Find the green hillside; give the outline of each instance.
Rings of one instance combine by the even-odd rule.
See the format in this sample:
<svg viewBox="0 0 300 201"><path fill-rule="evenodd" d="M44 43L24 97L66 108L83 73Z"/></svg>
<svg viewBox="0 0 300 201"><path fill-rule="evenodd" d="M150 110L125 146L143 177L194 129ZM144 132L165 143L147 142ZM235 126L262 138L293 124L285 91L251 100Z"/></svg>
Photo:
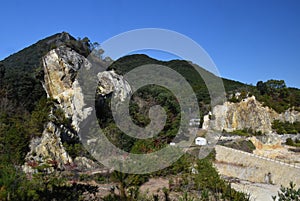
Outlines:
<svg viewBox="0 0 300 201"><path fill-rule="evenodd" d="M51 101L46 99L46 93L42 86L43 73L42 64L42 57L52 49L64 44L83 55L87 56L90 52L90 44L88 39L77 40L67 33L63 32L46 38L8 57L0 62L0 148L0 164L11 163L9 164L21 165L29 149L28 145L31 138L41 135L44 128L44 124L48 121L50 110L53 104Z"/></svg>
<svg viewBox="0 0 300 201"><path fill-rule="evenodd" d="M31 111L33 110L37 101L43 96L45 96L45 92L42 87L40 79L43 79L42 62L41 58L52 49L56 48L57 46L64 45L68 46L75 50L82 55L86 56L90 53L89 44L89 40L85 38L81 40L77 40L68 33L63 32L51 36L41 40L34 44L8 57L2 61L0 61L0 96L5 97L18 104L23 106L26 110Z"/></svg>
<svg viewBox="0 0 300 201"><path fill-rule="evenodd" d="M91 53L92 45L88 38L76 39L67 33L59 33L44 39L12 55L0 62L0 200L61 200L79 200L83 192L93 192L98 191L93 186L69 183L75 179L69 176L41 173L35 175L29 180L20 168L24 163L24 159L29 150L29 143L32 138L41 136L45 123L49 121L49 114L54 101L46 99L46 95L41 83L43 75L41 58L50 50L61 45L66 45L86 57ZM104 131L112 143L126 151L134 153L148 153L160 149L172 140L178 131L180 120L180 108L175 96L167 89L157 86L146 86L137 91L132 97L130 107L130 114L135 124L143 127L149 124L148 112L150 107L159 104L165 109L167 116L166 124L161 133L151 139L137 140L130 137L120 131L115 124L109 110L99 115L99 121ZM170 167L149 175L131 175L120 173L115 171L105 178L101 175L80 175L80 179L84 181L90 177L98 182L115 182L124 191L143 183L152 177L181 177L185 183L176 186L176 192L187 192L186 187L189 183L190 191L202 192L201 197L208 199L214 196L222 196L223 200L248 200L246 195L236 192L220 177L213 167L210 158L202 160L185 155ZM180 60L164 61L159 61L144 55L131 55L118 59L108 69L113 69L120 74L124 74L138 66L148 64L158 64L167 66L181 74L191 85L198 99L198 103L202 115L210 110L210 97L206 85L215 90L220 86L213 82L218 78L204 69L197 67L201 75L207 78L206 83L195 69L190 62ZM264 100L266 105L271 105L278 109L276 102L280 103L280 109L289 106L299 107L300 99L299 90L287 88L280 82L262 82L256 87L227 79L222 79L226 92L230 94L240 91L243 95L249 93L257 95L259 100ZM75 157L83 151L78 143L64 145L69 154ZM191 175L189 167L192 163L196 163L200 174ZM106 200L119 200L119 196L111 193ZM126 195L121 193L122 200L127 200ZM129 179L135 180L134 185ZM165 195L167 200L168 194L166 190ZM231 101L240 101L232 99ZM109 196L115 196L110 199ZM129 200L138 200L133 198Z"/></svg>
<svg viewBox="0 0 300 201"><path fill-rule="evenodd" d="M167 66L181 74L189 83L192 87L196 94L199 102L206 104L210 104L210 98L206 84L201 76L204 76L208 78L207 80L215 81L217 77L211 73L202 68L196 66L198 69L198 73L195 69L190 62L182 60L160 61L149 57L149 56L141 54L134 54L136 55L131 55L123 57L114 62L108 69L113 69L119 74L124 74L137 67L142 65L149 64L156 64L163 65ZM227 79L222 79L223 81L226 92L231 92L242 88L246 88L248 85L235 81Z"/></svg>

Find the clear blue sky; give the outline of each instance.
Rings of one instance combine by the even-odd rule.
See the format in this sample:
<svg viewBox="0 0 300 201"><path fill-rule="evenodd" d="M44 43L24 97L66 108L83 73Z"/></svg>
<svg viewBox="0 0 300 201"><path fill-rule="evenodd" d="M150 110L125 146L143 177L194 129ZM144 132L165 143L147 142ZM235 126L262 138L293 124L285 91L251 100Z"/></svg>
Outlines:
<svg viewBox="0 0 300 201"><path fill-rule="evenodd" d="M205 49L214 61L222 77L228 78L248 83L256 84L258 80L279 79L284 79L289 86L300 88L300 0L209 0L205 1L199 0L182 1L176 0L152 0L148 1L136 0L80 0L53 0L49 1L37 0L3 0L0 4L0 24L1 28L0 37L0 60L34 43L38 40L58 32L66 31L77 37L87 36L93 41L101 42L117 34L134 29L143 28L163 28L179 32L193 39Z"/></svg>

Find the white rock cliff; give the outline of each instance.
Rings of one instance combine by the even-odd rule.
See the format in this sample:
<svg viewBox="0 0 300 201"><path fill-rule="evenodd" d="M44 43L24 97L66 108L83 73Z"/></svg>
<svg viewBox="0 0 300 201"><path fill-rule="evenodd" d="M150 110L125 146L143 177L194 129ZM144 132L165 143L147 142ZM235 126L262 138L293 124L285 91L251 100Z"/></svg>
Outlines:
<svg viewBox="0 0 300 201"><path fill-rule="evenodd" d="M254 96L245 99L238 103L226 102L222 105L218 105L213 108L211 114L204 117L204 122L202 128L207 130L211 129L214 130L231 132L236 130L249 129L253 131L265 133L272 133L272 122L275 120L286 121L292 123L300 120L300 116L299 112L289 110L282 114L279 114L272 109L268 107L264 107L260 102L256 100Z"/></svg>
<svg viewBox="0 0 300 201"><path fill-rule="evenodd" d="M84 57L67 47L61 46L61 47L51 50L48 54L43 57L44 77L44 81L43 85L48 97L56 101L55 107L59 108L64 112L65 118L70 119L71 121L72 130L67 129L62 125L58 125L51 121L47 123L44 131L41 137L32 139L30 146L30 152L27 154L23 168L24 172L34 172L33 165L49 163L49 161L54 161L59 169L64 169L65 165L73 162L72 158L68 154L62 144L62 135L69 135L70 138L78 138L77 134L79 130L79 125L93 109L89 107L87 109L85 106L82 90L76 77L76 72L81 68L90 68L91 66L90 62Z"/></svg>
<svg viewBox="0 0 300 201"><path fill-rule="evenodd" d="M91 160L84 157L79 157L72 159L66 151L62 143L64 138L70 138L79 139L80 124L92 113L94 107L88 107L84 100L83 85L80 84L78 74L80 69L92 69L92 64L85 57L65 46L61 46L52 50L43 57L44 78L43 85L48 97L52 99L55 103L55 108L63 111L64 118L70 120L71 129L66 127L51 120L46 125L41 137L32 139L30 145L30 151L27 155L23 166L23 170L28 173L35 172L34 166L52 163L55 163L57 169L64 170L67 164L75 163L78 167L82 167L88 169L94 168L98 165ZM95 79L96 84L98 81L98 92L96 87L94 91L104 96L111 94L118 100L123 101L131 92L129 84L124 80L122 76L117 74L113 71L103 71L110 62L101 61L101 67L103 72L99 72L96 76L89 79ZM56 118L52 111L49 117ZM50 167L47 171L51 171ZM94 74L94 71L89 72Z"/></svg>

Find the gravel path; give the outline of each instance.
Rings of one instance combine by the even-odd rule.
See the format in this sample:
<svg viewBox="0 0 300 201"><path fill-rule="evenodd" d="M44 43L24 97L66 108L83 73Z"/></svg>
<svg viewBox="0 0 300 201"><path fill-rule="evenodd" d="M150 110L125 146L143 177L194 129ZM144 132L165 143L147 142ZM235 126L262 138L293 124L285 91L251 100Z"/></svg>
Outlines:
<svg viewBox="0 0 300 201"><path fill-rule="evenodd" d="M276 185L265 184L257 183L253 183L246 181L242 181L239 183L233 183L231 184L234 189L241 192L248 193L251 195L251 201L273 201L272 196L276 195L280 188L280 186Z"/></svg>

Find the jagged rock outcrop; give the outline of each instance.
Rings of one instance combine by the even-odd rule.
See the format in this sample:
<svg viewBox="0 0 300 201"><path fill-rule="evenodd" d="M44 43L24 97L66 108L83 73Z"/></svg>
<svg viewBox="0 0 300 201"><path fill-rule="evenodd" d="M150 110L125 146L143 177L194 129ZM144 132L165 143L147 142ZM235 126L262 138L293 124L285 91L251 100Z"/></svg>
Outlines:
<svg viewBox="0 0 300 201"><path fill-rule="evenodd" d="M51 51L43 57L44 77L44 81L43 86L49 98L53 99L56 103L55 107L61 109L65 118L70 119L72 128L71 130L62 125L58 125L57 123L50 121L47 125L41 137L33 139L30 144L30 152L27 154L23 168L24 172L33 172L33 166L42 164L55 161L55 165L60 169L64 169L65 164L69 164L73 162L71 157L68 154L62 144L62 138L78 138L77 134L80 128L79 125L90 113L93 109L90 107L85 108L84 98L81 87L76 77L77 71L81 68L90 68L91 66L90 62L84 57L67 47L62 46ZM54 114L49 114L53 119L57 118Z"/></svg>
<svg viewBox="0 0 300 201"><path fill-rule="evenodd" d="M224 130L228 132L231 132L235 130L241 130L246 128L250 128L254 131L260 131L264 133L270 133L272 130L272 121L280 116L273 110L267 107L263 107L262 104L257 101L254 96L252 96L238 103L225 102L223 105L218 105L213 108L212 113L208 122L206 117L206 121L203 124L203 128L208 129L220 130L220 131Z"/></svg>
<svg viewBox="0 0 300 201"><path fill-rule="evenodd" d="M43 133L41 138L35 138L31 141L30 146L30 151L26 157L26 162L23 168L24 172L31 173L35 172L35 167L40 166L44 164L51 165L49 166L55 165L57 169L63 170L65 164L69 164L72 163L72 159L69 155L65 150L62 144L61 137L61 131L56 125L51 122L49 122L46 127ZM54 167L50 167L49 171L52 171Z"/></svg>
<svg viewBox="0 0 300 201"><path fill-rule="evenodd" d="M245 99L238 103L226 102L222 105L215 106L210 114L204 116L204 120L202 128L208 130L210 129L215 130L231 132L237 130L250 129L255 132L270 133L272 132L272 121L277 120L293 123L296 121L300 121L300 113L296 111L292 110L288 110L284 113L280 114L268 107L264 107L260 102L256 100L254 96Z"/></svg>
<svg viewBox="0 0 300 201"><path fill-rule="evenodd" d="M69 140L80 140L78 134L80 130L80 124L93 112L93 107L88 107L85 102L84 98L83 87L88 87L79 81L78 73L82 73L79 69L91 69L92 65L86 58L70 48L62 46L52 50L43 57L44 76L43 85L48 97L54 101L55 105L50 115L51 119L48 123L41 137L32 139L30 145L30 152L27 154L23 168L24 172L35 172L34 167L49 163L55 164L55 168L64 169L73 162L79 171L91 170L98 167L98 164L87 158L79 156L72 160L62 144ZM117 74L113 71L98 72L97 76L87 78L94 79L99 82L97 91L95 87L95 92L104 97L112 94L117 100L124 101L127 96L132 92L129 85L122 76ZM61 110L65 119L68 119L68 125L63 125L54 121L58 118L53 111L59 109ZM102 70L111 62L100 61ZM54 170L52 166L48 171ZM94 74L94 70L89 72Z"/></svg>
<svg viewBox="0 0 300 201"><path fill-rule="evenodd" d="M98 92L101 96L105 96L109 94L113 93L114 98L117 98L117 100L124 101L131 93L131 88L127 81L122 77L124 76L119 75L112 70L113 71L105 71L98 74L99 85L98 86Z"/></svg>
<svg viewBox="0 0 300 201"><path fill-rule="evenodd" d="M90 171L95 169L99 167L99 164L93 161L92 160L85 157L77 157L74 159L74 163L76 164L78 170L81 171Z"/></svg>
<svg viewBox="0 0 300 201"><path fill-rule="evenodd" d="M48 96L57 101L59 105L64 112L66 118L71 118L72 122L72 125L77 133L79 130L79 125L82 120L86 118L88 114L90 114L92 108L84 108L84 99L81 87L76 77L77 71L81 68L91 68L91 64L86 58L74 51L69 48L63 46L49 52L43 59L44 71L45 74L44 79L44 83L43 85L46 91Z"/></svg>

